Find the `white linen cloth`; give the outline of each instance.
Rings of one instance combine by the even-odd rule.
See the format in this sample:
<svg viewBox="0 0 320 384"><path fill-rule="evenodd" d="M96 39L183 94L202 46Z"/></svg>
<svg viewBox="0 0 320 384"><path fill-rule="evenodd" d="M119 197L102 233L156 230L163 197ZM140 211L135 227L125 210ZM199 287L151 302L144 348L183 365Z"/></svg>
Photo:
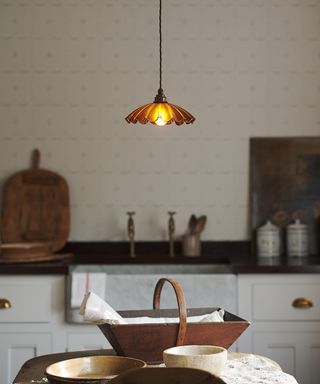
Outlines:
<svg viewBox="0 0 320 384"><path fill-rule="evenodd" d="M72 272L71 275L71 293L70 302L71 308L79 308L83 300L85 294L90 291L95 291L99 295L103 297L105 296L106 284L106 274L103 272L83 272L85 273L79 272Z"/></svg>
<svg viewBox="0 0 320 384"><path fill-rule="evenodd" d="M228 384L298 384L294 377L284 372L260 356L248 354L243 357L238 358L234 360L228 360L225 368L220 377Z"/></svg>
<svg viewBox="0 0 320 384"><path fill-rule="evenodd" d="M93 292L88 292L84 297L80 307L79 313L82 314L85 321L97 324L102 324L106 323L111 324L132 324L155 323L175 323L179 322L179 317L171 318L153 318L145 316L144 317L126 318L121 317L110 305ZM187 322L223 322L224 310L221 309L210 313L198 316L192 316L187 318Z"/></svg>

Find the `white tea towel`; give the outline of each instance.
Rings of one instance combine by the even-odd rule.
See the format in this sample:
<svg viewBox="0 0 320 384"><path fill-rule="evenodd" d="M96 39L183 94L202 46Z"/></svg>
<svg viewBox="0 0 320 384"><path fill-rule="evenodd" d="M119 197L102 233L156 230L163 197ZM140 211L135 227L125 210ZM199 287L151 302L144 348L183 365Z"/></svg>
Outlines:
<svg viewBox="0 0 320 384"><path fill-rule="evenodd" d="M126 324L126 322L112 307L93 292L88 292L84 297L80 307L79 313L84 317L84 321L99 324L107 323L112 324ZM109 321L105 321L106 318Z"/></svg>
<svg viewBox="0 0 320 384"><path fill-rule="evenodd" d="M134 324L157 323L179 323L179 317L171 318L155 318L144 316L145 317L124 318L119 315L110 305L93 292L89 292L83 299L80 309L80 314L83 315L84 321L98 324L102 324L106 323L111 324ZM223 322L224 310L220 309L214 311L214 312L196 316L191 316L187 318L187 323L196 322Z"/></svg>
<svg viewBox="0 0 320 384"><path fill-rule="evenodd" d="M98 296L104 297L106 288L106 274L101 272L93 273L87 273L73 272L71 275L71 308L80 308L84 295L90 291L94 291Z"/></svg>

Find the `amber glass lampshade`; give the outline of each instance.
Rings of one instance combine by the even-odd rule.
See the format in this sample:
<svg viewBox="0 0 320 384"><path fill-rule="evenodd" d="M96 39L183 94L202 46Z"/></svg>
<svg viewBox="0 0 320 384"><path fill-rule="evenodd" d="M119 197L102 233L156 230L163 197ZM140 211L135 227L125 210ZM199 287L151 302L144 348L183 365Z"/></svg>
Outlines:
<svg viewBox="0 0 320 384"><path fill-rule="evenodd" d="M125 118L128 123L138 123L145 124L149 122L161 126L170 124L174 121L178 126L184 123L189 124L194 122L195 118L188 112L182 108L176 105L167 102L161 103L157 103L156 102L152 103L146 104L138 108L131 113Z"/></svg>
<svg viewBox="0 0 320 384"><path fill-rule="evenodd" d="M182 108L176 105L168 103L163 93L163 89L159 89L156 97L153 103L146 104L136 109L132 112L125 118L128 123L138 123L145 124L149 122L155 124L159 126L168 125L174 122L178 125L194 123L195 119L189 112Z"/></svg>

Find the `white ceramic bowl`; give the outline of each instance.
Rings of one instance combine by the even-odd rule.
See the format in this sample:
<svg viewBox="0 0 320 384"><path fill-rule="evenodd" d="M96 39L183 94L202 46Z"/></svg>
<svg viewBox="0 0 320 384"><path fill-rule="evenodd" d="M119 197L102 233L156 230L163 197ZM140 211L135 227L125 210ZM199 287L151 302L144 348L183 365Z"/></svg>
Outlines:
<svg viewBox="0 0 320 384"><path fill-rule="evenodd" d="M167 349L163 353L163 358L164 362L167 367L184 367L201 369L209 372L214 375L219 376L223 370L225 366L227 359L227 350L224 348L219 346L201 345L187 345L185 346L180 346Z"/></svg>

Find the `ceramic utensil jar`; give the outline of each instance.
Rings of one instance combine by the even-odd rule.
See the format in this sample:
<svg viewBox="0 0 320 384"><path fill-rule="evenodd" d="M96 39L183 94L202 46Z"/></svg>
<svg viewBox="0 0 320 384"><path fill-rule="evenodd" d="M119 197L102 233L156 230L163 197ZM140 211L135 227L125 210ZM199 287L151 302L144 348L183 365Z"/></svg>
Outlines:
<svg viewBox="0 0 320 384"><path fill-rule="evenodd" d="M182 245L183 255L185 256L192 257L196 257L201 255L201 244L200 235L199 233L195 233L193 234L187 234L183 236L182 241Z"/></svg>
<svg viewBox="0 0 320 384"><path fill-rule="evenodd" d="M290 257L305 257L309 254L308 233L308 227L306 224L302 224L298 218L295 222L287 226L287 255Z"/></svg>
<svg viewBox="0 0 320 384"><path fill-rule="evenodd" d="M258 257L276 257L280 256L281 245L280 232L280 228L276 226L269 221L267 223L259 228L258 227L257 234L257 249Z"/></svg>

